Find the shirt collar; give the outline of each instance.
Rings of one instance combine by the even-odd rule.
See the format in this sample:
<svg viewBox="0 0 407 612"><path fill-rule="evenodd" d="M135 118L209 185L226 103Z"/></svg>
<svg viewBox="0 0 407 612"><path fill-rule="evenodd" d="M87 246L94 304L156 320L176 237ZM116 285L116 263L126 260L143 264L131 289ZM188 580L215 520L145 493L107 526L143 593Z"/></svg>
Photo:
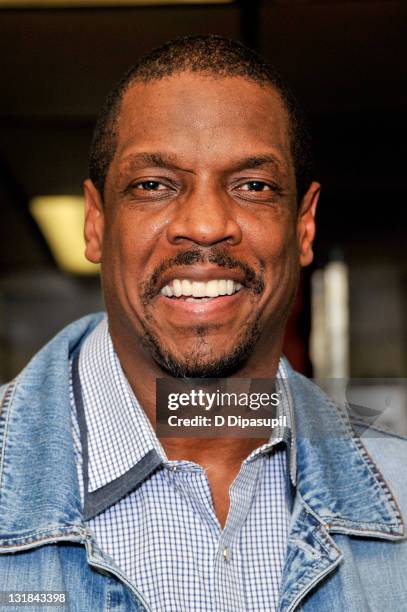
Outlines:
<svg viewBox="0 0 407 612"><path fill-rule="evenodd" d="M163 462L166 458L164 451L145 413L130 386L122 369L108 330L108 325L106 317L85 341L80 351L79 364L80 385L87 430L89 492L95 491L122 476L138 463L153 449Z"/></svg>
<svg viewBox="0 0 407 612"><path fill-rule="evenodd" d="M292 484L296 486L296 447L295 424L292 395L289 384L287 366L289 362L283 357L280 359L275 381L276 390L279 394L281 399L277 407L276 416L280 424L285 422L285 425L279 425L273 429L269 441L253 451L245 461L249 461L261 454L270 453L278 443L284 443L288 451L289 471Z"/></svg>

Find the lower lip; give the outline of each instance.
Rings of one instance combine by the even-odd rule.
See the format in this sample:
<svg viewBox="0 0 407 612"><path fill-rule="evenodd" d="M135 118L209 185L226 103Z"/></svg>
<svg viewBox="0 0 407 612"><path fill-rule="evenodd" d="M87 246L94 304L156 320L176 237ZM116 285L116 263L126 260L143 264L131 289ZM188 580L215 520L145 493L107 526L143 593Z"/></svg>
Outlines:
<svg viewBox="0 0 407 612"><path fill-rule="evenodd" d="M229 296L227 295L214 298L208 301L199 301L191 302L184 299L174 299L161 295L160 296L160 302L166 307L170 308L172 312L178 312L184 315L201 316L209 316L216 313L218 315L239 303L246 293L245 289L240 289L239 291Z"/></svg>

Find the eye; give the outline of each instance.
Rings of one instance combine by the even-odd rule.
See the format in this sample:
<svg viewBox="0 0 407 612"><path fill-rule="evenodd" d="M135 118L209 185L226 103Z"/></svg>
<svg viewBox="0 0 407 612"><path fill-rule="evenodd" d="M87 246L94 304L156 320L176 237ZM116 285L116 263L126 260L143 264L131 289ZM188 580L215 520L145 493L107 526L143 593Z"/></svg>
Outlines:
<svg viewBox="0 0 407 612"><path fill-rule="evenodd" d="M270 191L271 189L270 185L262 181L258 181L252 180L254 181L249 181L239 186L239 189L243 191L253 191L257 192Z"/></svg>
<svg viewBox="0 0 407 612"><path fill-rule="evenodd" d="M133 186L133 189L141 190L146 191L160 191L168 189L168 187L162 183L158 181L149 180L147 181L139 182Z"/></svg>
<svg viewBox="0 0 407 612"><path fill-rule="evenodd" d="M166 199L174 195L177 191L175 186L165 180L163 180L159 177L154 177L152 178L146 178L143 180L135 180L125 189L124 194L128 196L133 200L142 201L161 200Z"/></svg>

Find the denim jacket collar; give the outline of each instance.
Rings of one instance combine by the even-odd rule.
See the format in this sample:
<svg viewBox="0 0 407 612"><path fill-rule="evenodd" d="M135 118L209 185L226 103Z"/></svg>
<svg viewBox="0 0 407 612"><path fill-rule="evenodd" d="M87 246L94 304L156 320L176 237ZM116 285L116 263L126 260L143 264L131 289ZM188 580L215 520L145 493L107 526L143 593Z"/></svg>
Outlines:
<svg viewBox="0 0 407 612"><path fill-rule="evenodd" d="M13 549L47 542L57 538L80 539L87 535L83 520L72 438L69 381L69 359L84 337L96 326L102 315L89 315L73 323L64 329L43 348L30 362L17 378L10 384L2 401L0 420L4 434L0 460L0 549Z"/></svg>
<svg viewBox="0 0 407 612"><path fill-rule="evenodd" d="M390 539L398 539L404 536L404 525L399 506L377 466L369 455L359 436L352 428L346 410L341 408L316 385L290 368L289 377L293 398L297 437L297 491L308 510L332 533L341 533Z"/></svg>
<svg viewBox="0 0 407 612"><path fill-rule="evenodd" d="M4 441L0 459L0 553L59 539L82 540L89 536L83 518L73 449L70 414L69 373L68 361L70 357L99 322L103 314L88 316L68 326L38 353L9 388L3 398L0 425L4 430ZM306 508L309 515L329 531L398 540L403 534L403 523L397 503L382 476L359 440L352 436L346 417L315 385L289 368L289 377L294 403L297 444L297 497Z"/></svg>

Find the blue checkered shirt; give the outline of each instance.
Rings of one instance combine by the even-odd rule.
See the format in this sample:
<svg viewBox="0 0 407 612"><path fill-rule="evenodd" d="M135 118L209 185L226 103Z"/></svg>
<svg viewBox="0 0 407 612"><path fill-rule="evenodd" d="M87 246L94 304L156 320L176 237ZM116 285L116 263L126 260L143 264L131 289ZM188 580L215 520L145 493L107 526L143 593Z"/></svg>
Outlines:
<svg viewBox="0 0 407 612"><path fill-rule="evenodd" d="M153 612L255 612L276 610L287 544L293 485L295 485L295 438L291 428L289 436L275 428L269 442L254 450L243 462L236 478L230 488L230 510L223 530L215 514L208 478L202 466L186 461L169 461L150 423L124 375L104 319L85 341L81 348L78 363L78 372L86 430L87 462L86 470L87 492L92 495L109 489L113 483L118 484L150 451L156 451L160 460L159 466L133 489L116 492L116 497L87 521L96 542L103 552L108 554L135 587ZM74 446L82 499L87 495L84 489L83 429L79 425L75 396L71 385L71 397ZM278 410L293 424L290 392L282 359L278 371L278 386L284 397Z"/></svg>

